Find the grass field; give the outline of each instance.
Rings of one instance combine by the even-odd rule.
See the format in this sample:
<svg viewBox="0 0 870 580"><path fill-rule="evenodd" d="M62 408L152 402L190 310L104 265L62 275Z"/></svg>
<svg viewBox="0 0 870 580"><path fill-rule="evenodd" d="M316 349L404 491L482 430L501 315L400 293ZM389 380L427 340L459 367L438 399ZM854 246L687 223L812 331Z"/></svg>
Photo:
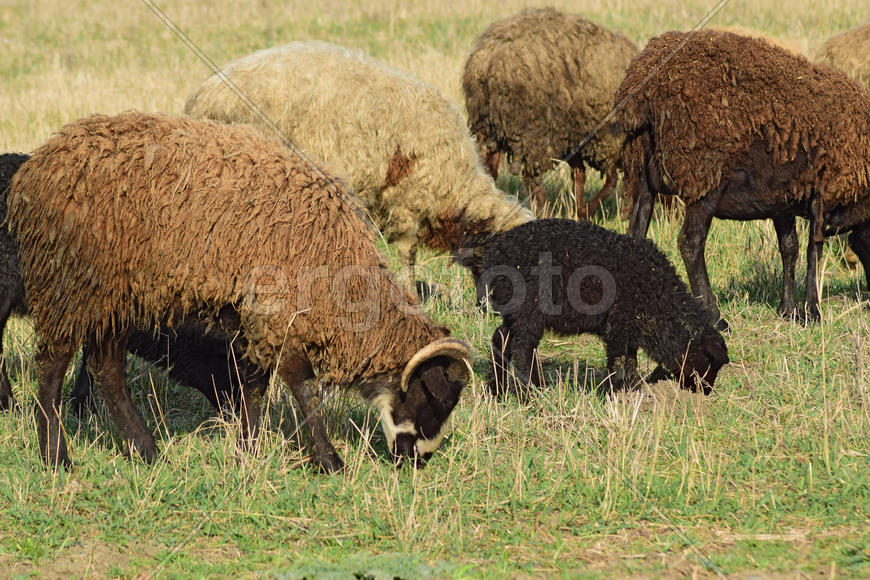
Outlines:
<svg viewBox="0 0 870 580"><path fill-rule="evenodd" d="M712 284L733 330L727 340L732 363L724 368L710 397L681 392L668 383L608 398L594 394L605 364L603 346L592 337L546 337L540 346L550 384L527 404L494 401L485 391L489 339L498 319L475 309L470 277L442 255L424 254L427 273L448 288L443 299L426 305L431 315L473 346L475 375L452 418L453 431L425 470L393 469L375 413L352 395L332 401L329 428L348 469L339 476L318 475L307 462L290 397L279 386L271 393L260 455L252 457L236 449L237 423L222 420L197 393L167 381L165 372L131 359L127 370L141 410L157 433L163 458L152 466L128 459L100 400L96 412L80 421L71 413L64 417L75 468L69 472L46 471L38 458L34 412L33 330L29 319L12 321L3 351L23 412L0 414L0 577L172 577L235 576L361 578L496 577L507 576L811 578L870 577L870 313L862 273L847 269L838 239L825 244L823 324L805 327L777 317L780 265L773 228L767 223L715 222L706 248ZM134 109L180 113L186 96L211 72L142 2L2 0L0 9L0 151L27 151L39 145L59 126L82 116ZM166 2L158 5L217 64L259 49L297 39L321 39L362 49L434 84L461 108L460 71L473 39L492 21L528 6L513 0L475 0L446 4L381 0L302 2ZM781 38L809 53L829 35L861 23L870 11L869 1L730 0L710 25L739 25ZM715 1L553 2L624 33L639 44L662 31L694 27L714 5ZM676 247L679 221L657 213L649 234L684 273ZM611 199L596 222L623 232L617 201ZM557 196L566 185L557 177L552 187ZM514 188L517 181L501 177L502 186Z"/></svg>

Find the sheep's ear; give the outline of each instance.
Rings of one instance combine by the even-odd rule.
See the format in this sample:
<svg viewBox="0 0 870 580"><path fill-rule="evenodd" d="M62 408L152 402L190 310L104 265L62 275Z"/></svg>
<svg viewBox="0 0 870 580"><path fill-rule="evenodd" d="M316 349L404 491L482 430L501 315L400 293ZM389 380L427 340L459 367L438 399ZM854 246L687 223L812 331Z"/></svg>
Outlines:
<svg viewBox="0 0 870 580"><path fill-rule="evenodd" d="M402 391L407 392L411 378L421 364L436 357L445 357L451 361L447 368L447 378L452 382L461 382L464 386L470 375L470 350L464 342L454 338L446 337L429 344L416 353L407 364L403 372L400 384ZM437 369L433 368L424 372L424 374ZM436 382L433 376L433 384Z"/></svg>
<svg viewBox="0 0 870 580"><path fill-rule="evenodd" d="M730 362L726 346L724 340L720 334L716 332L711 332L704 335L702 339L702 346L705 353L709 358L721 366Z"/></svg>

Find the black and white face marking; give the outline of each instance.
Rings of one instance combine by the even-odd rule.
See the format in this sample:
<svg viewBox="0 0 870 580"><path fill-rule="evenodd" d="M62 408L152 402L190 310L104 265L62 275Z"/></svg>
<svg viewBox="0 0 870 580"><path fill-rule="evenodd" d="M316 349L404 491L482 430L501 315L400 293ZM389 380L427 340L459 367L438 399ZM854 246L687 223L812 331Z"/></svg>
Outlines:
<svg viewBox="0 0 870 580"><path fill-rule="evenodd" d="M411 418L413 406L408 404L407 397L404 405L396 394L382 393L373 399L372 403L380 410L382 427L390 450L398 465L406 456L415 460L415 465L425 464L440 445L446 433L449 415L453 409L417 407L416 418ZM433 437L428 435L434 433Z"/></svg>

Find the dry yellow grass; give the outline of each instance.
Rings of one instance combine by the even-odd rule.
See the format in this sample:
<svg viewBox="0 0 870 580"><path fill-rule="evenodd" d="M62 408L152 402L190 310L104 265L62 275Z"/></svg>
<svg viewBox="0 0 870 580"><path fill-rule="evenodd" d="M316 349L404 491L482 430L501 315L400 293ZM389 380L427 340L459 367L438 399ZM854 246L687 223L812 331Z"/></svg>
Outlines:
<svg viewBox="0 0 870 580"><path fill-rule="evenodd" d="M57 126L95 112L110 114L130 108L180 114L186 97L210 72L142 2L119 4L106 1L8 0L0 5L0 45L4 62L0 67L0 150L30 150L42 142ZM461 104L460 72L472 40L493 20L535 4L515 1L474 0L458 3L438 3L365 0L360 3L334 1L273 3L264 0L200 2L173 1L158 4L165 14L219 65L257 49L294 40L315 38L360 48L435 85L456 103ZM734 25L792 41L810 51L826 38L861 22L869 12L867 0L800 2L731 0L709 24L720 26ZM671 29L687 29L700 21L716 3L674 0L606 3L588 0L576 2L552 2L556 8L578 13L620 31L642 46L649 37Z"/></svg>

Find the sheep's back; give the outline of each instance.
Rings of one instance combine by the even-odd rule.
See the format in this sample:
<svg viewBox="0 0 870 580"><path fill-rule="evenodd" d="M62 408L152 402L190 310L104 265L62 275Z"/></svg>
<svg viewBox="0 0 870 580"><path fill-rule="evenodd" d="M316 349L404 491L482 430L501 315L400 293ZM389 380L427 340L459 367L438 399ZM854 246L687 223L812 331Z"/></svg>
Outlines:
<svg viewBox="0 0 870 580"><path fill-rule="evenodd" d="M513 297L516 281L505 275L504 266L519 273L524 281L524 316L545 316L552 323L569 329L592 330L587 325L603 324L605 320L613 324L634 324L640 312L650 321L674 318L687 319L700 326L704 318L701 307L691 296L673 266L651 241L634 239L588 222L559 219L544 219L528 223L501 234L491 242L483 260L484 280L491 277L495 304L507 304ZM540 307L540 278L550 274L556 274L551 281L554 300L563 307L558 315L547 317ZM567 295L569 283L586 285L573 287L572 293L579 291L585 304L592 306L602 305L606 309L594 316L574 310ZM541 267L550 263L556 270L549 273ZM601 295L609 287L613 295Z"/></svg>
<svg viewBox="0 0 870 580"><path fill-rule="evenodd" d="M837 71L811 64L808 60L763 41L718 31L702 31L694 34L669 33L653 39L630 65L615 100L625 103L618 115L618 123L627 134L651 131L655 144L654 155L665 182L690 204L719 186L754 143L761 141L777 166L793 162L801 151L806 152L809 164L782 195L791 202L806 199L814 189L821 194L827 207L855 203L870 184L870 141L868 117L870 98L852 81ZM641 163L635 163L627 178L626 190L632 192Z"/></svg>
<svg viewBox="0 0 870 580"><path fill-rule="evenodd" d="M375 250L373 233L358 213L356 204L341 184L248 128L131 112L115 117L95 116L67 125L34 153L14 177L9 196L9 218L22 246L21 258L32 312L42 335L81 343L91 331L98 336L131 325L146 329L173 322L191 313L213 314L225 304L238 308L244 326L254 330L258 340L250 345L253 360L267 366L282 346L299 349L301 339L308 343L332 339L328 301L312 301L307 316L293 317L297 277L318 269L326 281L344 265L385 271L382 259ZM288 276L291 283L280 289L289 306L263 317L256 304L247 303L258 266Z"/></svg>
<svg viewBox="0 0 870 580"><path fill-rule="evenodd" d="M284 46L259 51L228 64L222 70L281 130L286 137L306 153L349 181L350 188L362 199L389 240L391 214L397 208L418 218L433 218L446 207L451 207L469 190L469 182L482 176L478 155L461 114L435 88L356 51L320 42L295 42ZM250 122L268 133L263 121L216 76L211 76L186 100L185 113L225 122Z"/></svg>
<svg viewBox="0 0 870 580"><path fill-rule="evenodd" d="M470 128L490 147L505 148L536 175L550 169L553 158L563 158L595 131L613 107L613 95L637 49L629 40L578 16L562 13L553 9L526 11L492 24L477 40L466 63L463 82ZM600 130L582 152L590 162L600 166L614 162L619 145L608 126Z"/></svg>

